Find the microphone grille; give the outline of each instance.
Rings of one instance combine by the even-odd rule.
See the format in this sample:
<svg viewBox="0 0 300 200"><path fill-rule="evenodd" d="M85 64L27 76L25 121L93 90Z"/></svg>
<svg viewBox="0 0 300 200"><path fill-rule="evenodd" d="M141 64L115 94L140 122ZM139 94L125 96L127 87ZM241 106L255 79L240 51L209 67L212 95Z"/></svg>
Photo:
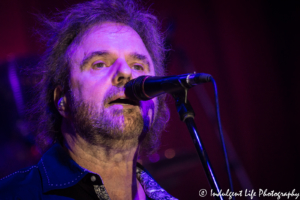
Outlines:
<svg viewBox="0 0 300 200"><path fill-rule="evenodd" d="M146 97L143 92L143 85L144 79L148 76L140 76L139 78L133 79L126 83L124 87L125 87L125 94L129 99L141 101L139 100L148 100L150 99Z"/></svg>

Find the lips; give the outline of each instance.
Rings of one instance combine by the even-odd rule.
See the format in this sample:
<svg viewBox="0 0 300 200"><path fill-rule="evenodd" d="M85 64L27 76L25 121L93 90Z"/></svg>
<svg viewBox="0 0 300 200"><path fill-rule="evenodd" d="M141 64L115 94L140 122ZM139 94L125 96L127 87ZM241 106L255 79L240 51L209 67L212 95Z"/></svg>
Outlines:
<svg viewBox="0 0 300 200"><path fill-rule="evenodd" d="M124 105L128 105L139 106L139 102L129 99L124 96L116 96L114 97L110 100L108 104L111 105L117 104Z"/></svg>

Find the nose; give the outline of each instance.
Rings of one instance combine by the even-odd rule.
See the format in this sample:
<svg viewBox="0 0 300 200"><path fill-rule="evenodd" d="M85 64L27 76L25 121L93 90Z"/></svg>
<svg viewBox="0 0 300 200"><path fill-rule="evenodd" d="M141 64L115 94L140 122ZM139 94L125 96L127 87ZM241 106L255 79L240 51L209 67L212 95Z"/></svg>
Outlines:
<svg viewBox="0 0 300 200"><path fill-rule="evenodd" d="M121 86L126 84L126 83L132 79L132 70L125 60L122 59L115 63L116 65L116 69L115 73L113 77L112 84L117 86Z"/></svg>

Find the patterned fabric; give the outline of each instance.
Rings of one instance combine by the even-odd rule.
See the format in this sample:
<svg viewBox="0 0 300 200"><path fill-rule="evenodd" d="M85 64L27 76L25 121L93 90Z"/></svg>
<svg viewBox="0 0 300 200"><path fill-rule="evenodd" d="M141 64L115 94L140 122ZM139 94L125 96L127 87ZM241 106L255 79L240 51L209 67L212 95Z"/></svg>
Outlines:
<svg viewBox="0 0 300 200"><path fill-rule="evenodd" d="M95 192L100 200L110 200L110 198L104 186L105 185L94 185L94 188Z"/></svg>
<svg viewBox="0 0 300 200"><path fill-rule="evenodd" d="M154 200L178 200L169 194L162 188L159 185L150 175L143 170L137 166L136 171L137 178L138 180L141 184L147 197ZM110 200L110 198L104 186L105 185L93 185L94 187L95 192L100 200Z"/></svg>
<svg viewBox="0 0 300 200"><path fill-rule="evenodd" d="M146 195L147 196L152 199L157 200L178 200L169 194L162 188L159 185L150 175L138 167L136 168L137 178L143 187Z"/></svg>
<svg viewBox="0 0 300 200"><path fill-rule="evenodd" d="M68 154L62 147L60 144L56 143L45 153L38 164L16 172L1 179L0 180L0 200L39 200L43 199L52 200L65 200L76 199L93 200L97 199L102 200L111 200L99 175L92 173L78 165ZM137 162L136 174L138 180L142 186L146 195L147 200L174 200L177 199L173 197L160 187L146 170Z"/></svg>

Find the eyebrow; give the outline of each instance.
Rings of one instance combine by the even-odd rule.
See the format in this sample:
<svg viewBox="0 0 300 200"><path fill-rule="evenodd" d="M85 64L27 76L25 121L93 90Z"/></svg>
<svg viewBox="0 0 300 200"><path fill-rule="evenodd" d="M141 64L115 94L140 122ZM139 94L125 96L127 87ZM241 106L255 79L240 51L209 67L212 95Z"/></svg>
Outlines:
<svg viewBox="0 0 300 200"><path fill-rule="evenodd" d="M80 68L82 71L84 67L93 57L98 56L108 55L110 53L107 51L96 51L92 52L84 56L83 61L82 59L80 66Z"/></svg>

